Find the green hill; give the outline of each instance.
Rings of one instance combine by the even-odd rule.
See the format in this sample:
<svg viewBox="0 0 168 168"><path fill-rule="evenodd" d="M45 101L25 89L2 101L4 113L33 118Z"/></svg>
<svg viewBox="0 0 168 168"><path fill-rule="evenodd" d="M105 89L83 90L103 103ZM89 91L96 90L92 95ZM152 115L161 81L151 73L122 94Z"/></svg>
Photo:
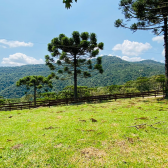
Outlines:
<svg viewBox="0 0 168 168"><path fill-rule="evenodd" d="M78 85L83 86L93 87L102 86L106 86L114 84L121 85L130 80L135 80L137 77L142 76L150 77L151 76L160 74L164 74L165 70L164 69L164 64L154 61L150 60L146 60L139 62L128 62L121 59L117 57L106 56L102 56L102 65L104 70L104 74L98 74L89 78L86 79L78 78ZM25 89L24 87L20 88L22 87L17 88L16 85L16 81L23 77L31 75L39 75L48 76L51 72L47 66L43 64L44 65L28 65L17 67L0 67L0 95L4 96L6 98L12 98L21 97L24 95ZM70 80L62 81L57 80L53 81L53 87L52 91L56 91L62 90L65 86L72 85L73 85L73 79Z"/></svg>
<svg viewBox="0 0 168 168"><path fill-rule="evenodd" d="M100 103L86 103L70 105L69 106L43 107L36 108L29 110L1 111L0 116L0 167L3 168L39 168L84 168L88 167L93 168L156 168L164 168L168 167L168 148L167 144L168 140L168 127L167 106L168 100L163 100L156 98L135 98L131 99L124 99L109 101L104 101Z"/></svg>

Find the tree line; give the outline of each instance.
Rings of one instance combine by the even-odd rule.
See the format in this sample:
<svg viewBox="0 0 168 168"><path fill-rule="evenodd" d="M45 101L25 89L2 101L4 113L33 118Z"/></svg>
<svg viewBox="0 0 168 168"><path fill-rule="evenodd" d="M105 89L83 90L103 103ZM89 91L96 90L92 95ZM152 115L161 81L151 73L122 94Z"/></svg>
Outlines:
<svg viewBox="0 0 168 168"><path fill-rule="evenodd" d="M81 97L96 96L101 95L116 94L135 93L149 91L158 90L165 92L165 76L163 75L154 75L156 76L146 77L139 77L135 80L128 81L122 85L111 85L103 87L93 87L81 86L77 86L77 95L80 99ZM52 100L69 98L73 98L74 96L74 86L69 86L65 87L62 91L54 92L49 92L47 88L45 91L47 92L40 93L42 92L38 92L42 87L46 87L48 84L51 88L53 86L52 85L48 78L34 77L32 77L31 81L31 85L30 85L22 79L16 84L19 86L24 83L28 86L26 87L32 87L35 89L36 86L36 91L34 89L34 94L28 94L28 92L26 92L24 96L22 98L18 99L4 99L1 95L0 98L0 104L10 103L15 102L36 101L36 100L40 101L45 100ZM34 80L36 79L37 81ZM35 84L36 81L36 85Z"/></svg>

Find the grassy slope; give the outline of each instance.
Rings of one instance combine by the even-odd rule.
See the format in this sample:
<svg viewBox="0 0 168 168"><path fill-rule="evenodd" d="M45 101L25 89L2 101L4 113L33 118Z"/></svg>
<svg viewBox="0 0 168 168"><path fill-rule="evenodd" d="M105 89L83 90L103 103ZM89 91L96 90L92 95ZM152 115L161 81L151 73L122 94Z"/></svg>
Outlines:
<svg viewBox="0 0 168 168"><path fill-rule="evenodd" d="M129 99L93 104L88 104L65 106L46 108L40 108L28 110L7 112L0 112L0 167L24 168L31 167L97 167L122 167L120 168L129 167L159 167L168 167L168 148L167 144L168 140L168 128L167 101L163 100L159 101L155 99L143 99L138 98L130 100ZM143 126L138 129L134 127L128 127L135 125L145 123L149 125L154 124L153 127L149 126ZM97 119L97 122L92 122L91 118ZM161 121L165 121L163 123L153 124Z"/></svg>

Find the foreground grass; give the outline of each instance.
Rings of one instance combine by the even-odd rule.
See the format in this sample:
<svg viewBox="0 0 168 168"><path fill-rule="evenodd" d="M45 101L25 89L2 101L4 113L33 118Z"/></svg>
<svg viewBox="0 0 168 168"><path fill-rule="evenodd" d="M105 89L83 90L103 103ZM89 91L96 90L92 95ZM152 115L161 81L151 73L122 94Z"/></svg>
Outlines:
<svg viewBox="0 0 168 168"><path fill-rule="evenodd" d="M139 167L159 167L168 167L168 111L167 100L149 99L143 99L137 98L130 100L129 99L93 104L86 104L54 107L48 108L40 108L28 110L7 112L0 112L0 167L8 168L47 167L57 167L61 168L66 167L111 167Z"/></svg>

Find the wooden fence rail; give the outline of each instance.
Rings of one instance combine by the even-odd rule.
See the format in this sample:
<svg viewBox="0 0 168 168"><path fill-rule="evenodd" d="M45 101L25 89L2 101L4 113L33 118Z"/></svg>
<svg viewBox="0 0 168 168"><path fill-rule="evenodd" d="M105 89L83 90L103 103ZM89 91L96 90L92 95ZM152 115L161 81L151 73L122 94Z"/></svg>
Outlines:
<svg viewBox="0 0 168 168"><path fill-rule="evenodd" d="M28 109L40 107L46 107L61 105L67 104L71 104L81 102L91 102L95 101L110 100L115 99L115 102L117 99L126 98L131 98L129 99L136 97L143 97L143 98L147 96L155 96L163 94L163 92L161 91L151 91L147 92L135 93L117 94L105 95L94 96L78 98L79 99L74 100L74 98L60 99L55 100L37 101L36 103L36 107L34 106L34 102L28 102L16 103L12 103L8 104L0 105L0 111L6 111L17 110Z"/></svg>

